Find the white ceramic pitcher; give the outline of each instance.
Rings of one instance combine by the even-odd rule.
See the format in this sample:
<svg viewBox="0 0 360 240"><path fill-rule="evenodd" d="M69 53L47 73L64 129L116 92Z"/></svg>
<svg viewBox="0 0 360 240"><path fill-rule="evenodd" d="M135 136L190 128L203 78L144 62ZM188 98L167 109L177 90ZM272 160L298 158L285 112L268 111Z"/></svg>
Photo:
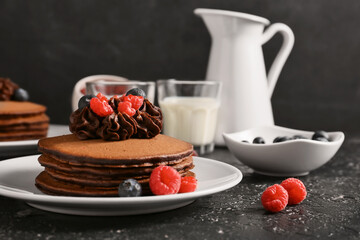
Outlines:
<svg viewBox="0 0 360 240"><path fill-rule="evenodd" d="M287 25L280 23L275 23L269 26L270 21L261 17L244 13L230 11L210 9L195 9L195 13L203 18L212 38L212 42L206 78L208 80L222 81L223 85L221 96L221 107L219 113L218 127L215 142L218 145L224 145L222 133L230 133L264 125L274 125L274 121L270 99L276 83L284 64L292 49L294 42L294 36L292 31ZM277 32L281 33L283 37L283 43L267 75L263 56L262 45L272 38ZM264 31L265 26L269 27Z"/></svg>

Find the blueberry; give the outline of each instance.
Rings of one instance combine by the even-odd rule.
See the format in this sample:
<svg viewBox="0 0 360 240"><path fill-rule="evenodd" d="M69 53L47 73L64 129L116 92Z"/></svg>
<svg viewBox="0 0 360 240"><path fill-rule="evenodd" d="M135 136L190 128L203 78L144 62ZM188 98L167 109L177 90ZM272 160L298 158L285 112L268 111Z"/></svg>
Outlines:
<svg viewBox="0 0 360 240"><path fill-rule="evenodd" d="M120 197L134 197L141 196L142 192L142 188L140 184L134 179L127 179L120 183L118 189L118 193Z"/></svg>
<svg viewBox="0 0 360 240"><path fill-rule="evenodd" d="M89 95L85 95L80 98L78 102L78 109L80 110L90 105L90 100L96 96L91 94Z"/></svg>
<svg viewBox="0 0 360 240"><path fill-rule="evenodd" d="M29 95L27 91L21 88L19 88L14 91L13 100L18 101L28 101L29 99Z"/></svg>
<svg viewBox="0 0 360 240"><path fill-rule="evenodd" d="M256 137L253 141L254 144L265 144L265 142L263 138L261 137Z"/></svg>
<svg viewBox="0 0 360 240"><path fill-rule="evenodd" d="M126 92L126 96L131 95L137 96L141 96L145 98L146 96L145 92L141 89L139 88L133 88Z"/></svg>
<svg viewBox="0 0 360 240"><path fill-rule="evenodd" d="M329 140L329 136L327 132L320 130L317 131L316 130L312 137L313 140L317 140L319 138L324 138L328 140Z"/></svg>
<svg viewBox="0 0 360 240"><path fill-rule="evenodd" d="M291 140L292 138L285 136L278 136L280 137L276 137L273 141L273 143L277 143Z"/></svg>
<svg viewBox="0 0 360 240"><path fill-rule="evenodd" d="M322 137L318 137L312 140L314 140L324 142L328 142L330 141L326 138Z"/></svg>
<svg viewBox="0 0 360 240"><path fill-rule="evenodd" d="M291 138L296 139L307 139L307 138L301 135L295 135Z"/></svg>

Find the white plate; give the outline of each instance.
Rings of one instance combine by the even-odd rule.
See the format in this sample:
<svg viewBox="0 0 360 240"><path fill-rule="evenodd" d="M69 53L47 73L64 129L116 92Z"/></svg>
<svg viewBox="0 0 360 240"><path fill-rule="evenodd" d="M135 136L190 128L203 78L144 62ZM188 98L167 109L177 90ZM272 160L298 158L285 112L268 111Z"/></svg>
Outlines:
<svg viewBox="0 0 360 240"><path fill-rule="evenodd" d="M264 126L246 130L241 132L227 134L223 134L226 144L230 151L244 164L252 168L258 173L273 176L303 176L327 163L336 153L344 141L344 133L340 132L328 132L330 138L330 142L323 142L310 140L314 132L298 130L276 126ZM308 139L299 139L276 143L273 143L274 138L281 136L286 136L290 137L294 135L302 135ZM252 144L253 138L262 136L267 144ZM244 140L251 143L241 142Z"/></svg>
<svg viewBox="0 0 360 240"><path fill-rule="evenodd" d="M19 156L23 153L27 153L32 152L36 153L37 147L38 139L35 140L11 141L0 142L0 152L1 156L5 155L8 156L15 155ZM48 137L59 136L59 135L70 134L70 133L68 125L58 125L50 124L49 127L48 133Z"/></svg>
<svg viewBox="0 0 360 240"><path fill-rule="evenodd" d="M222 191L230 188L238 184L242 179L242 174L240 170L228 164L214 160L198 157L194 157L194 161L195 167L192 171L196 173L196 177L198 181L198 187L196 191L191 193L157 196L131 197L119 198L121 197L76 197L54 196L46 195L40 192L34 185L35 178L43 169L37 161L38 155L24 157L11 159L0 162L0 195L12 198L23 200L32 206L43 210L60 213L77 215L98 216L132 215L159 212L178 208L192 203L195 199Z"/></svg>

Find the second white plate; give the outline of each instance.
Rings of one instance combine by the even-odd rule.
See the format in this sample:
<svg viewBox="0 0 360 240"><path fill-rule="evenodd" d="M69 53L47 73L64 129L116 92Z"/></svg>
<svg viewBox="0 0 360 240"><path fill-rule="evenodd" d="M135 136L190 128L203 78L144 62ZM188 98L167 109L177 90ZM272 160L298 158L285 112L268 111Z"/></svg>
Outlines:
<svg viewBox="0 0 360 240"><path fill-rule="evenodd" d="M192 203L195 199L223 191L236 185L241 181L243 176L240 170L228 164L206 158L194 157L195 168L191 171L195 172L198 183L198 187L195 192L179 194L158 196L130 197L125 198L115 197L76 197L54 196L46 195L40 192L34 185L35 178L43 169L37 161L38 155L24 157L16 158L0 162L0 195L12 198L23 200L32 206L43 210L60 213L77 215L98 216L132 215L159 212L178 208Z"/></svg>

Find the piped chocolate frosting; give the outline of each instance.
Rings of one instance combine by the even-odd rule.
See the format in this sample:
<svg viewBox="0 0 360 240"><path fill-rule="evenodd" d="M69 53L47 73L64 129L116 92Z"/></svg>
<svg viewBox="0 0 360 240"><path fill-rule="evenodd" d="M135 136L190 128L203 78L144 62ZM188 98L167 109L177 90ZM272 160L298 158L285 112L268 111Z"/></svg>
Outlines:
<svg viewBox="0 0 360 240"><path fill-rule="evenodd" d="M134 114L134 119L136 120L137 124L137 132L134 137L139 138L150 138L154 137L158 134L159 134L162 128L162 113L160 109L152 104L151 103L151 102L146 99L145 98L144 104L142 110L136 112L135 116Z"/></svg>
<svg viewBox="0 0 360 240"><path fill-rule="evenodd" d="M91 111L90 107L85 107L85 108L77 110L70 115L70 123L69 128L71 132L75 134L78 138L84 140L84 139L88 139L97 138L97 130L100 126L100 124L101 118Z"/></svg>
<svg viewBox="0 0 360 240"><path fill-rule="evenodd" d="M19 88L19 86L13 82L8 78L0 78L0 101L9 101L12 97L14 93L15 90Z"/></svg>
<svg viewBox="0 0 360 240"><path fill-rule="evenodd" d="M137 129L136 124L137 124L135 120L131 117L130 117L126 114L118 113L114 113L104 118L102 122L102 126L97 130L97 135L101 137L102 139L107 140L123 140L128 139L135 134Z"/></svg>
<svg viewBox="0 0 360 240"><path fill-rule="evenodd" d="M73 133L80 139L88 139L101 138L105 140L117 141L132 138L144 138L148 139L154 137L160 133L162 128L162 113L159 107L157 107L151 103L148 99L144 99L143 107L136 111L135 115L131 117L125 113L121 113L117 111L118 104L120 100L114 97L109 100L109 104L115 112L105 117L101 117L94 113L89 106L77 110L71 114L69 129Z"/></svg>

